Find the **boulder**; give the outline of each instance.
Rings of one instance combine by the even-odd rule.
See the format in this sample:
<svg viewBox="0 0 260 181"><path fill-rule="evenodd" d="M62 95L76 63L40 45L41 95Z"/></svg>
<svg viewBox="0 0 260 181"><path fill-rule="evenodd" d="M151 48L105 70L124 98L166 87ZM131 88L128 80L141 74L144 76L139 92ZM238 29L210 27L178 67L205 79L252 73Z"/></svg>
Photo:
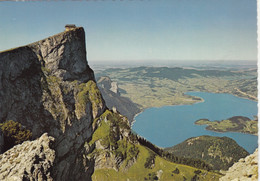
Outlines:
<svg viewBox="0 0 260 181"><path fill-rule="evenodd" d="M51 173L51 169L53 165L55 157L55 152L52 147L53 146L54 138L50 136L45 132L41 137L36 140L32 141L26 141L21 144L15 146L3 154L0 155L0 180L12 181L35 180L41 180L50 181L54 180Z"/></svg>

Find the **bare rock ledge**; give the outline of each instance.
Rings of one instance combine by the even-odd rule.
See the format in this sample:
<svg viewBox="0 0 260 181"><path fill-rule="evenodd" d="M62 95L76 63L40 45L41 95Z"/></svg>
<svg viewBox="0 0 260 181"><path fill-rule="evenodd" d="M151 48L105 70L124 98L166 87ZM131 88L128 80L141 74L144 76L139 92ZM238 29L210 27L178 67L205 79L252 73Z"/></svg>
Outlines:
<svg viewBox="0 0 260 181"><path fill-rule="evenodd" d="M51 168L53 165L55 157L55 151L51 147L53 144L54 138L45 133L41 137L36 140L32 141L26 141L21 144L15 146L11 149L5 152L4 154L0 155L0 180L11 181L33 180L42 181L40 180L52 181L53 179L50 172Z"/></svg>

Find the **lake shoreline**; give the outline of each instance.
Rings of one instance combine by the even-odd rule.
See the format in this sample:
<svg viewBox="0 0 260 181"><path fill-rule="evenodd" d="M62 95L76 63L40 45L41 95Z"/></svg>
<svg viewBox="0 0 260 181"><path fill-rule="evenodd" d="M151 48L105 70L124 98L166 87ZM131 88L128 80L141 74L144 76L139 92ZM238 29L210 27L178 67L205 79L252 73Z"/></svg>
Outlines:
<svg viewBox="0 0 260 181"><path fill-rule="evenodd" d="M135 121L131 124L131 128L138 134L160 147L167 147L175 145L183 141L188 138L203 135L219 136L220 137L226 136L234 139L243 147L250 152L252 147L256 144L258 135L240 132L236 132L230 131L224 132L217 130L206 129L202 126L194 125L194 121L200 119L201 117L210 119L211 120L220 120L239 115L242 115L248 117L252 117L252 115L256 115L256 102L248 99L237 97L232 94L222 93L196 92L187 92L188 95L201 98L204 100L189 105L186 104L182 105L167 105L167 106L147 108L135 115L134 119ZM142 120L137 118L142 114ZM221 110L225 112L218 112ZM250 104L249 108L247 104ZM201 114L200 111L204 111ZM246 140L249 140L248 144ZM166 137L163 136L165 133Z"/></svg>
<svg viewBox="0 0 260 181"><path fill-rule="evenodd" d="M202 99L204 98L198 97L202 100L192 103L188 104L184 104L170 105L166 105L155 107L149 107L145 108L138 113L134 115L133 121L132 121L130 126L132 129L133 124L137 121L136 120L135 118L139 115L142 114L145 110L153 108L159 108L171 106L176 106L191 105L201 103L202 103L206 100ZM194 96L192 97L197 97L195 96Z"/></svg>
<svg viewBox="0 0 260 181"><path fill-rule="evenodd" d="M137 116L142 113L146 110L152 108L161 108L167 106L178 106L187 105L191 105L204 102L203 98L199 97L203 100L201 101L196 102L189 104L175 104L177 105L170 104L166 104L161 106L155 107L147 107L142 110L140 110L142 111L134 115L133 121L132 121L130 126L132 127L133 123L137 121L135 120L136 116ZM239 98L248 100L256 102L258 102L258 100L251 99L247 97L244 97L236 95L231 93L225 92L214 92L200 91L205 93L220 94L229 94ZM186 94L190 92L199 92L197 91L191 91L183 93ZM195 95L194 97L196 97Z"/></svg>

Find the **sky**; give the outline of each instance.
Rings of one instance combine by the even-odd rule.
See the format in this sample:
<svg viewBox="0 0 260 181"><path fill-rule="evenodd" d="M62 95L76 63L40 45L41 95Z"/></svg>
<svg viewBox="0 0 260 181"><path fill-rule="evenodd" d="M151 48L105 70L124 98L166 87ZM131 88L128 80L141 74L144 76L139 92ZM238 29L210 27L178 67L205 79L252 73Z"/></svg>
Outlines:
<svg viewBox="0 0 260 181"><path fill-rule="evenodd" d="M257 60L257 39L256 0L101 0L63 1L22 2L0 2L0 51L19 46L25 45L48 37L63 31L66 24L73 24L84 27L86 33L87 57L89 61L108 61L169 60L205 60L209 61L224 60Z"/></svg>

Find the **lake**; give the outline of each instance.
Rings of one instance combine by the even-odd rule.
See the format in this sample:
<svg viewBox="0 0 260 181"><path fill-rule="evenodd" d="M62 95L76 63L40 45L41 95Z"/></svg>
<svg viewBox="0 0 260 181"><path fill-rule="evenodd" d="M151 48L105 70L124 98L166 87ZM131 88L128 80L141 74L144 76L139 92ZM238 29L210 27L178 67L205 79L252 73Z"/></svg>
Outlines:
<svg viewBox="0 0 260 181"><path fill-rule="evenodd" d="M210 121L226 119L235 116L244 116L253 119L253 115L257 115L258 110L257 107L257 102L237 97L230 94L209 93L203 92L188 92L186 94L203 98L205 101L191 105L166 106L158 108L149 108L135 117L135 121L132 128L136 133L150 141L154 144L160 147L170 147L180 143L191 137L195 137L203 135L217 136L220 137L226 136L233 139L250 153L254 152L258 145L258 137L254 135L234 132L221 133L205 130L206 125L201 126L193 124L196 120L204 118L209 119Z"/></svg>

